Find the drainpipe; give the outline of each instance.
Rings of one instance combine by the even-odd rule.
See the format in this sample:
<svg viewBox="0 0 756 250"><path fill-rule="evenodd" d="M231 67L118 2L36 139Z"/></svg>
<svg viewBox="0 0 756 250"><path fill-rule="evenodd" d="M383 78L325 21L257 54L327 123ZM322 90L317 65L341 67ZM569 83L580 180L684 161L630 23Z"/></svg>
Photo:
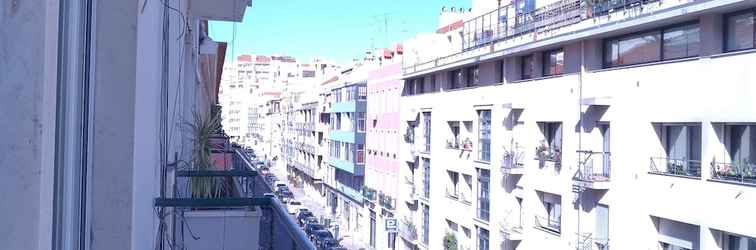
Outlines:
<svg viewBox="0 0 756 250"><path fill-rule="evenodd" d="M585 63L584 44L584 40L581 40L580 61L580 71L578 75L578 103L579 121L578 144L578 152L582 151L582 146L583 120L582 104L583 94L583 75L585 72ZM578 210L577 215L577 243L579 247L581 239L581 229L580 219L582 198L583 188L578 186L577 202L577 206ZM580 163L581 161L579 153L578 154L578 173L580 170Z"/></svg>

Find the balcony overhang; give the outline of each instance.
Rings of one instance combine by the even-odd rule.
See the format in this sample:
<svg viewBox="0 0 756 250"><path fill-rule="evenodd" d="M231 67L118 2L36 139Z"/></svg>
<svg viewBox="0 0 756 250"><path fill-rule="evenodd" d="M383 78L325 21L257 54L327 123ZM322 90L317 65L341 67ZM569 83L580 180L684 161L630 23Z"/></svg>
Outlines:
<svg viewBox="0 0 756 250"><path fill-rule="evenodd" d="M593 190L608 190L610 187L610 181L607 180L605 181L582 180L579 180L575 183L579 186L586 189Z"/></svg>
<svg viewBox="0 0 756 250"><path fill-rule="evenodd" d="M523 235L521 231L522 229L519 231L515 229L511 228L502 228L501 231L502 236L505 240L512 241L519 241L523 240Z"/></svg>
<svg viewBox="0 0 756 250"><path fill-rule="evenodd" d="M246 8L252 4L252 0L189 0L190 12L192 18L203 20L226 21L237 22L241 22L243 18Z"/></svg>
<svg viewBox="0 0 756 250"><path fill-rule="evenodd" d="M502 166L501 171L503 174L512 175L522 175L526 172L525 171L524 167L519 167L511 168L503 167Z"/></svg>
<svg viewBox="0 0 756 250"><path fill-rule="evenodd" d="M589 98L585 98L581 99L581 105L586 107L595 106L611 106L612 102L612 98L610 97L587 97Z"/></svg>

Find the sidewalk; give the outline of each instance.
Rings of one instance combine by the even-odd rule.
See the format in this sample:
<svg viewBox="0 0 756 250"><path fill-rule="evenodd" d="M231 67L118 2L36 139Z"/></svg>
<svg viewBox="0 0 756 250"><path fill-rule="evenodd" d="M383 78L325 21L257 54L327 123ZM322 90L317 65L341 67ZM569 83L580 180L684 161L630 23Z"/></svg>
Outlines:
<svg viewBox="0 0 756 250"><path fill-rule="evenodd" d="M293 194L296 200L299 201L307 208L318 218L325 217L329 217L327 210L325 206L320 204L310 196L305 195L304 191L302 187L295 187L289 183L289 182L285 168L276 168L272 170L280 180L284 181L289 187ZM344 247L350 250L355 250L368 249L366 243L356 240L349 234L344 234L343 231L341 237L345 237L341 244Z"/></svg>

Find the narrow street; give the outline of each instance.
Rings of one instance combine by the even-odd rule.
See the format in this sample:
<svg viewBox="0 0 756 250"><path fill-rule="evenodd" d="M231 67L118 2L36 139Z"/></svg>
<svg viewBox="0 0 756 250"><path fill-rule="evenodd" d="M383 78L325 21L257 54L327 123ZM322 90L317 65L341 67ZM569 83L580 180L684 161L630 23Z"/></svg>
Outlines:
<svg viewBox="0 0 756 250"><path fill-rule="evenodd" d="M290 183L287 177L286 169L281 167L274 167L270 170L282 181L284 181L292 192L296 200L301 202L306 207L318 218L328 217L326 206L320 204L315 200L305 194L303 189L300 185L296 187ZM346 249L355 250L368 249L367 244L364 242L354 239L350 233L345 234L341 231L339 237L344 237L344 239L341 243L342 246L348 248Z"/></svg>

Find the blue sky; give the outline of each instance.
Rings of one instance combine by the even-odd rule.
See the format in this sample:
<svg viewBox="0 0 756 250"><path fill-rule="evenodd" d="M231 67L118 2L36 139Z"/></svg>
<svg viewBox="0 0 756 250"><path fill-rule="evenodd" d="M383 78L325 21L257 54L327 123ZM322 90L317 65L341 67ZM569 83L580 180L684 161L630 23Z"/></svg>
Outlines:
<svg viewBox="0 0 756 250"><path fill-rule="evenodd" d="M372 47L380 48L413 37L416 32L433 32L437 25L438 15L442 6L457 6L470 7L470 0L290 0L253 0L253 6L247 8L243 22L236 24L236 39L232 53L233 24L229 22L210 22L210 35L214 40L230 42L226 59L233 59L232 55L249 54L276 54L293 56L300 60L307 60L316 56L323 57L341 63L349 62L353 58L361 57L365 50ZM384 20L388 25L388 33L386 31Z"/></svg>

